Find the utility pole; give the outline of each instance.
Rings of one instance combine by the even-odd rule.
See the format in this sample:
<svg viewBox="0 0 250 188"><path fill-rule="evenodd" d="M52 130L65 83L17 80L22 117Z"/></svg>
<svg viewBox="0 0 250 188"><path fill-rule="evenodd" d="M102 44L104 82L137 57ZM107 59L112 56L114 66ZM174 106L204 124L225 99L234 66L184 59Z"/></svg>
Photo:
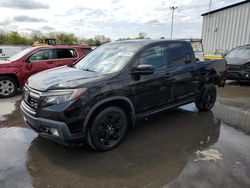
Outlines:
<svg viewBox="0 0 250 188"><path fill-rule="evenodd" d="M209 5L209 12L211 10L212 2L212 0L210 0Z"/></svg>
<svg viewBox="0 0 250 188"><path fill-rule="evenodd" d="M172 40L173 30L173 25L174 17L174 13L175 9L179 8L177 7L172 6L172 7L169 8L172 10L172 16L171 29L171 37L170 37Z"/></svg>

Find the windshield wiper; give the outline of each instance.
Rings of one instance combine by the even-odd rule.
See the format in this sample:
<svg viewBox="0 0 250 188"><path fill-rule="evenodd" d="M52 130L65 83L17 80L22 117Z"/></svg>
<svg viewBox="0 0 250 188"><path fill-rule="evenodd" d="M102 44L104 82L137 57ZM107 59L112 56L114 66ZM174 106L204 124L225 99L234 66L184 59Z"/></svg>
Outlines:
<svg viewBox="0 0 250 188"><path fill-rule="evenodd" d="M83 68L80 70L91 72L96 72L96 71L85 68Z"/></svg>

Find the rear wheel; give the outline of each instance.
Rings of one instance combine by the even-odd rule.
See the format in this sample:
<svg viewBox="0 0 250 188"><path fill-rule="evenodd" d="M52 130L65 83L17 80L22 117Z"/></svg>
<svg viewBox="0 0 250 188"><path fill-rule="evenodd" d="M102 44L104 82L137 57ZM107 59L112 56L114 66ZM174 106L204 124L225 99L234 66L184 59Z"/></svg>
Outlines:
<svg viewBox="0 0 250 188"><path fill-rule="evenodd" d="M196 98L195 102L196 106L199 110L200 111L207 111L211 110L215 103L217 94L216 87L214 84L207 84L209 85L205 85L205 86L202 93Z"/></svg>
<svg viewBox="0 0 250 188"><path fill-rule="evenodd" d="M12 78L4 76L2 77L0 77L0 97L7 98L7 97L11 97L16 93L17 89L17 85L16 81Z"/></svg>
<svg viewBox="0 0 250 188"><path fill-rule="evenodd" d="M121 108L115 107L108 107L99 113L95 118L90 128L88 129L86 141L91 148L95 150L103 151L110 150L118 146L124 137L128 127L128 121L127 117L125 113Z"/></svg>

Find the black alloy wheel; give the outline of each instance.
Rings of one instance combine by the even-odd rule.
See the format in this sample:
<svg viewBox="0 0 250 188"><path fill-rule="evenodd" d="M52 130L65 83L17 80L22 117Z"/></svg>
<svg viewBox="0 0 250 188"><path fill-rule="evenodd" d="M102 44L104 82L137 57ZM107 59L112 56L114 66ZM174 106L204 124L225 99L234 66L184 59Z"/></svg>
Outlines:
<svg viewBox="0 0 250 188"><path fill-rule="evenodd" d="M216 101L217 94L216 87L214 84L210 84L206 85L203 91L200 96L199 95L195 101L196 107L201 111L207 111L211 110L214 105Z"/></svg>
<svg viewBox="0 0 250 188"><path fill-rule="evenodd" d="M87 142L89 146L96 150L100 150L104 151L112 149L119 145L125 134L127 130L128 124L127 117L125 113L121 108L117 107L108 107L99 113L94 120L92 125L90 129L89 130L87 137Z"/></svg>

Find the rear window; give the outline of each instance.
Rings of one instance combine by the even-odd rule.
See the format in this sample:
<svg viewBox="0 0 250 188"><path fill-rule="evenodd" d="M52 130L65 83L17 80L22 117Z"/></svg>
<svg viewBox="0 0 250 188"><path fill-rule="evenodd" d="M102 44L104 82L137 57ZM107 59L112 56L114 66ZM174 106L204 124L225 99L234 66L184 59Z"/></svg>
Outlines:
<svg viewBox="0 0 250 188"><path fill-rule="evenodd" d="M77 57L77 53L76 53L75 49L56 49L56 55L58 59L71 58L75 58Z"/></svg>
<svg viewBox="0 0 250 188"><path fill-rule="evenodd" d="M201 42L192 41L191 44L194 52L203 52L203 47Z"/></svg>
<svg viewBox="0 0 250 188"><path fill-rule="evenodd" d="M87 54L93 50L90 48L81 48L81 51L85 54Z"/></svg>

